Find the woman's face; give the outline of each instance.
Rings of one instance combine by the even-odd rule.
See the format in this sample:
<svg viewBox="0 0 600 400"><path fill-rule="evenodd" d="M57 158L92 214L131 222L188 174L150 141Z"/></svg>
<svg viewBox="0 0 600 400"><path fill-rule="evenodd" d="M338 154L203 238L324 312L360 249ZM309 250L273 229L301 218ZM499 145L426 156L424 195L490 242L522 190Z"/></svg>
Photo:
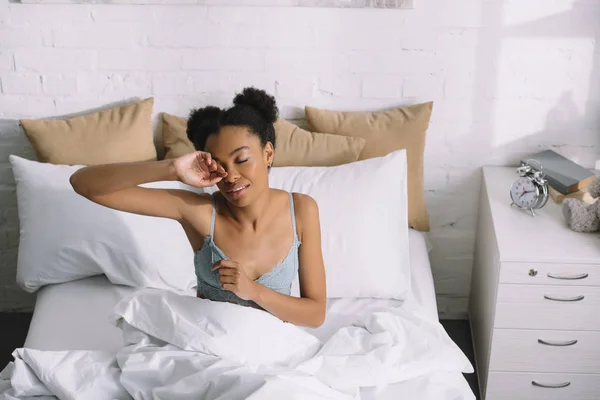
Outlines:
<svg viewBox="0 0 600 400"><path fill-rule="evenodd" d="M218 134L209 135L204 150L210 153L213 159L225 169L227 176L219 182L217 186L225 198L235 206L242 207L252 203L262 192L268 188L268 165L272 164L273 154L273 147L269 141L263 149L259 138L246 127L238 126L227 126L222 128Z"/></svg>

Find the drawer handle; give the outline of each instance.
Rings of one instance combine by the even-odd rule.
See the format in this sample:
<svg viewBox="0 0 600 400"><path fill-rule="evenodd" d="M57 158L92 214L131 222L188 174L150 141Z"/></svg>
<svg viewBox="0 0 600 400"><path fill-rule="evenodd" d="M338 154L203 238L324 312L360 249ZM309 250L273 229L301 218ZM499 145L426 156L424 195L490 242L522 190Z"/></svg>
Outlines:
<svg viewBox="0 0 600 400"><path fill-rule="evenodd" d="M568 386L572 383L570 381L554 384L548 384L540 383L534 380L534 381L531 382L533 386L536 386L546 388L563 388Z"/></svg>
<svg viewBox="0 0 600 400"><path fill-rule="evenodd" d="M584 299L585 297L586 296L582 295L571 297L557 297L545 294L543 298L554 301L571 302L580 301Z"/></svg>
<svg viewBox="0 0 600 400"><path fill-rule="evenodd" d="M579 341L577 340L573 340L560 342L556 341L547 341L542 339L538 339L538 343L551 346L569 346L574 345Z"/></svg>
<svg viewBox="0 0 600 400"><path fill-rule="evenodd" d="M564 280L575 280L584 279L588 277L589 275L588 273L584 273L576 275L559 275L551 272L546 275L550 278Z"/></svg>

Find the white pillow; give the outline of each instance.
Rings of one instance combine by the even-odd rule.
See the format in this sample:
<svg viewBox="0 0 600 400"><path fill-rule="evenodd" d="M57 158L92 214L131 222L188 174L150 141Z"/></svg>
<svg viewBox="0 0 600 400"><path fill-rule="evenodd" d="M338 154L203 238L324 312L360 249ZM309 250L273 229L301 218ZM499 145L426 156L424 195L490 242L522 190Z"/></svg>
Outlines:
<svg viewBox="0 0 600 400"><path fill-rule="evenodd" d="M410 289L410 266L408 233L407 178L406 151L402 149L381 157L330 167L277 167L271 169L269 179L270 187L307 194L314 198L318 204L321 224L322 248L327 280L327 297L332 298L378 298L405 299ZM299 296L298 281L292 286L292 295ZM217 187L210 187L206 192L214 192Z"/></svg>
<svg viewBox="0 0 600 400"><path fill-rule="evenodd" d="M299 327L283 321L264 311L225 302L215 302L190 296L157 290L147 289L138 292L120 301L114 308L112 321L123 330L126 343L135 343L139 341L139 336L136 331L131 331L123 321L134 328L187 351L197 351L208 354L252 368L265 367L292 367L313 357L318 351L322 344L317 338Z"/></svg>
<svg viewBox="0 0 600 400"><path fill-rule="evenodd" d="M138 287L149 287L180 290L188 290L196 285L193 260L193 251L181 225L177 222L169 219L143 216L114 210L94 203L76 193L69 182L70 176L83 166L58 165L38 162L11 155L9 159L12 166L17 186L18 211L20 227L20 239L17 270L17 283L27 292L34 292L44 285L65 282L104 273L112 283ZM158 182L143 186L163 188L191 188L178 182Z"/></svg>

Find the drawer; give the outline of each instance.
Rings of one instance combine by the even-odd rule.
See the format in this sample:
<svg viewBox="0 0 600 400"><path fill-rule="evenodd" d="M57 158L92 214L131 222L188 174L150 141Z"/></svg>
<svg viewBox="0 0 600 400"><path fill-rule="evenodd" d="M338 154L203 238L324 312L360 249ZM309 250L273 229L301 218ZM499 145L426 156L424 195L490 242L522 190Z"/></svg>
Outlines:
<svg viewBox="0 0 600 400"><path fill-rule="evenodd" d="M600 400L600 375L576 374L519 373L496 372L490 372L487 385L486 400ZM538 385L551 386L544 387Z"/></svg>
<svg viewBox="0 0 600 400"><path fill-rule="evenodd" d="M583 330L600 331L600 287L575 286L519 285L500 284L498 288L494 328L533 329Z"/></svg>
<svg viewBox="0 0 600 400"><path fill-rule="evenodd" d="M580 264L564 264L542 263L502 263L500 268L499 283L515 284L548 285L563 285L567 286L572 285L600 286L600 265Z"/></svg>
<svg viewBox="0 0 600 400"><path fill-rule="evenodd" d="M503 371L580 373L593 373L600 374L600 332L582 331L534 330L495 329L493 333L493 337L490 364L490 370Z"/></svg>

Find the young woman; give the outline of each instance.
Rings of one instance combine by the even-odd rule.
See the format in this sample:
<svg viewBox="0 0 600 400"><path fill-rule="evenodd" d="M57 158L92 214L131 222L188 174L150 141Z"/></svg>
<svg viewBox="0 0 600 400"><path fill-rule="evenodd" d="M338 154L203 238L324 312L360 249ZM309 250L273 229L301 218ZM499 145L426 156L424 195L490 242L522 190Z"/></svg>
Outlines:
<svg viewBox="0 0 600 400"><path fill-rule="evenodd" d="M169 218L180 222L195 253L195 266L198 296L216 301L227 301L264 310L283 320L300 326L317 327L324 322L326 302L325 272L322 258L319 214L317 204L310 196L269 188L268 171L272 164L276 142L273 124L279 115L274 98L260 89L247 88L235 97L231 108L225 110L210 106L191 111L186 133L197 151L172 160L110 164L85 167L74 173L70 181L76 192L94 202L117 210L144 215ZM216 184L219 190L212 195L195 193L185 190L142 188L139 184L176 179L194 187L208 187ZM299 277L300 297L290 297L291 284L297 273Z"/></svg>

